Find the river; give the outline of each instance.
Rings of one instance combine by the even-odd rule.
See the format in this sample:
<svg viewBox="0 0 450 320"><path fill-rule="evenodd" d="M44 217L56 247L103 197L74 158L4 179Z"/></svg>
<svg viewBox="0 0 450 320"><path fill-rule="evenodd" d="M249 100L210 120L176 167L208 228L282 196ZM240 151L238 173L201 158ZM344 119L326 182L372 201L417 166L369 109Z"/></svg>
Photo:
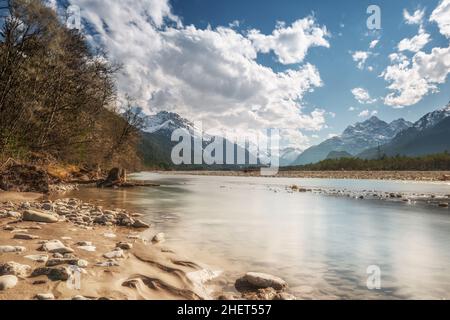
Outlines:
<svg viewBox="0 0 450 320"><path fill-rule="evenodd" d="M69 195L90 201L103 202L107 206L128 208L145 214L145 220L154 224L154 228L148 233L166 232L167 244L184 252L186 256L197 259L216 269L224 269L231 278L249 271L267 272L282 277L288 282L292 293L302 299L450 299L450 209L408 203L377 200L366 200L308 192L304 193L292 192L287 187L294 184L309 188L328 188L393 192L414 192L450 195L450 184L436 183L359 180L343 180L200 176L173 174L139 173L132 178L154 181L162 186L153 188L138 188L122 190L103 190L91 188L83 188ZM381 288L371 290L367 287L368 269L372 265L380 271Z"/></svg>

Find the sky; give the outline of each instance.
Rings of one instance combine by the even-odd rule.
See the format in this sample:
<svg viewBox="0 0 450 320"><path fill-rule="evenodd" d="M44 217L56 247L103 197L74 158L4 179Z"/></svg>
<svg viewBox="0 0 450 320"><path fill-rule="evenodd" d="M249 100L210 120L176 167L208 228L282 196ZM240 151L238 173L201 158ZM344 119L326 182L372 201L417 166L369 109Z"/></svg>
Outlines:
<svg viewBox="0 0 450 320"><path fill-rule="evenodd" d="M122 98L128 93L149 115L163 110L175 112L192 121L202 121L204 128L214 131L234 130L239 134L271 128L282 129L283 145L303 149L341 132L349 125L375 115L388 122L400 118L415 121L428 112L445 106L450 100L450 85L448 79L450 68L450 0L413 0L379 1L347 0L339 1L323 0L311 1L283 0L274 1L240 0L66 0L62 1L48 0L52 5L62 7L72 4L80 7L84 31L92 45L106 49L109 59L122 64L123 68L118 77L118 87ZM380 20L371 20L379 23L379 29L369 29L367 22L374 12L367 12L369 5L378 5Z"/></svg>

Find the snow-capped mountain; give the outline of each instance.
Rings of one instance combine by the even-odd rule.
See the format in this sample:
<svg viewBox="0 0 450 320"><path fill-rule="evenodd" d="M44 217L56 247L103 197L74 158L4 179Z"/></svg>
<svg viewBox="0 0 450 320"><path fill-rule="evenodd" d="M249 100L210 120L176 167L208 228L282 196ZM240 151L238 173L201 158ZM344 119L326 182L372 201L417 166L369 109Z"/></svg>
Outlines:
<svg viewBox="0 0 450 320"><path fill-rule="evenodd" d="M145 126L144 131L148 133L163 132L170 134L175 130L180 128L184 128L190 131L192 131L194 127L193 123L177 114L171 112L163 111L153 115L145 117Z"/></svg>
<svg viewBox="0 0 450 320"><path fill-rule="evenodd" d="M429 113L424 116L414 124L414 128L416 128L421 131L434 126L446 118L450 116L450 103L445 107Z"/></svg>
<svg viewBox="0 0 450 320"><path fill-rule="evenodd" d="M389 142L379 147L367 149L356 156L367 159L373 159L382 155L393 156L398 155L417 156L450 151L450 103L445 107L429 113L424 116L415 123L409 128L400 132Z"/></svg>
<svg viewBox="0 0 450 320"><path fill-rule="evenodd" d="M348 127L340 136L334 137L323 142L304 151L294 162L295 165L301 165L318 162L327 158L330 153L334 151L341 152L346 152L351 155L356 155L366 149L388 143L400 132L411 127L412 123L403 119L399 119L389 123L385 122L374 116L367 120Z"/></svg>

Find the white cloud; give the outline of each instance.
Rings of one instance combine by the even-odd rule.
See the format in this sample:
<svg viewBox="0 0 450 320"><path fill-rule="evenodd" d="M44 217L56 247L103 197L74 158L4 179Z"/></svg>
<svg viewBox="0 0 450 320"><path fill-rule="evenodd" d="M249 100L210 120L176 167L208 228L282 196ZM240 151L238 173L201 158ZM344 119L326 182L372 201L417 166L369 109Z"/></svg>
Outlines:
<svg viewBox="0 0 450 320"><path fill-rule="evenodd" d="M356 108L352 106L348 108L349 109L347 110L352 112L356 110Z"/></svg>
<svg viewBox="0 0 450 320"><path fill-rule="evenodd" d="M448 38L450 38L450 0L442 0L439 5L432 13L430 17L430 21L435 22L439 25L440 33L447 37Z"/></svg>
<svg viewBox="0 0 450 320"><path fill-rule="evenodd" d="M426 95L431 92L436 92L438 89L437 85L445 82L450 69L450 47L446 48L433 48L431 53L427 54L423 52L419 52L412 57L411 61L403 55L399 54L392 55L392 60L395 64L388 66L381 76L387 81L391 82L388 88L394 92L389 93L385 98L385 104L396 107L401 107L413 105L420 101Z"/></svg>
<svg viewBox="0 0 450 320"><path fill-rule="evenodd" d="M264 35L258 30L253 29L249 32L248 37L253 43L255 47L259 52L266 53L273 51L278 58L279 62L283 64L291 64L298 63L303 61L310 47L320 46L328 48L330 46L327 40L328 33L326 27L321 27L316 24L313 17L308 17L295 21L291 26L286 27L284 22L279 23L271 35Z"/></svg>
<svg viewBox="0 0 450 320"><path fill-rule="evenodd" d="M403 11L403 16L406 24L422 24L423 18L425 13L425 9L419 10L421 9L416 10L413 14L410 14L405 8Z"/></svg>
<svg viewBox="0 0 450 320"><path fill-rule="evenodd" d="M406 38L400 41L398 45L398 50L401 51L406 51L417 52L421 50L430 40L430 35L426 33L425 33L422 28L417 35L410 39Z"/></svg>
<svg viewBox="0 0 450 320"><path fill-rule="evenodd" d="M370 49L372 49L376 47L379 42L379 39L371 41L370 46L369 44Z"/></svg>
<svg viewBox="0 0 450 320"><path fill-rule="evenodd" d="M353 61L357 62L357 67L362 70L364 67L366 61L369 57L371 54L370 52L362 51L357 51L352 54Z"/></svg>
<svg viewBox="0 0 450 320"><path fill-rule="evenodd" d="M193 121L202 121L206 128L233 128L244 133L250 130L260 130L266 128L286 128L285 132L300 146L305 146L308 139L299 130L319 130L325 126L325 110L316 109L306 113L302 105L302 99L305 94L323 85L317 67L308 63L279 73L257 62L257 52L262 49L255 46L254 40L228 27L200 29L194 26L183 26L179 18L173 15L167 0L144 0L137 2L132 0L110 1L70 0L71 4L81 6L83 18L94 32L88 39L94 44L103 46L111 59L123 64L123 69L118 76L118 88L122 97L127 92L149 113L165 110L175 112ZM302 49L284 50L277 46L280 57L302 60L310 45L329 45L323 38L325 29L315 27L310 17L300 20L300 26L307 27L299 37L301 27L296 24L286 29L276 29L273 35L281 45L287 39L308 40L308 44L301 44Z"/></svg>
<svg viewBox="0 0 450 320"><path fill-rule="evenodd" d="M378 114L378 111L374 110L375 111L370 111L366 109L367 110L363 110L361 113L360 112L358 116L361 117L365 118L370 116L374 116Z"/></svg>
<svg viewBox="0 0 450 320"><path fill-rule="evenodd" d="M351 91L355 99L361 104L371 104L376 102L376 99L373 99L371 98L369 93L366 89L362 88L355 88Z"/></svg>

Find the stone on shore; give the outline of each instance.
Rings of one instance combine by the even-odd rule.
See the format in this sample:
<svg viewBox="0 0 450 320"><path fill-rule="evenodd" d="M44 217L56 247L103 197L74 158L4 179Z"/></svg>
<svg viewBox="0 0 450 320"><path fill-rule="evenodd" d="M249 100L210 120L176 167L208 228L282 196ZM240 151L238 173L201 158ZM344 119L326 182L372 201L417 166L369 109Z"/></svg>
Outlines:
<svg viewBox="0 0 450 320"><path fill-rule="evenodd" d="M438 206L442 208L448 208L449 206L449 204L445 202L440 202Z"/></svg>
<svg viewBox="0 0 450 320"><path fill-rule="evenodd" d="M271 275L262 273L250 272L245 275L245 276L241 278L236 281L236 287L246 287L258 289L265 288L272 288L276 290L283 290L287 287L287 283L282 279L278 277Z"/></svg>
<svg viewBox="0 0 450 320"><path fill-rule="evenodd" d="M21 246L11 246L8 245L4 246L0 246L0 253L18 253L26 251L26 248Z"/></svg>
<svg viewBox="0 0 450 320"><path fill-rule="evenodd" d="M51 214L40 211L34 210L27 210L23 212L22 219L25 221L41 222L46 223L54 223L58 222L59 219L55 216Z"/></svg>
<svg viewBox="0 0 450 320"><path fill-rule="evenodd" d="M34 235L33 235L22 233L18 233L16 234L15 234L13 238L15 239L28 240L33 240L38 239L41 237Z"/></svg>
<svg viewBox="0 0 450 320"><path fill-rule="evenodd" d="M12 275L6 275L4 276L0 276L0 291L8 290L9 289L13 288L17 285L18 281L18 279L16 276Z"/></svg>
<svg viewBox="0 0 450 320"><path fill-rule="evenodd" d="M49 257L46 255L27 255L29 256L25 256L24 258L37 262L42 263L46 263L48 261Z"/></svg>
<svg viewBox="0 0 450 320"><path fill-rule="evenodd" d="M124 258L124 253L122 249L118 248L115 249L115 250L104 254L103 256L108 259Z"/></svg>
<svg viewBox="0 0 450 320"><path fill-rule="evenodd" d="M90 300L92 299L79 295L75 296L71 299L75 301L81 301Z"/></svg>
<svg viewBox="0 0 450 320"><path fill-rule="evenodd" d="M51 293L47 293L43 294L38 294L34 297L38 300L55 300L55 298L53 294Z"/></svg>
<svg viewBox="0 0 450 320"><path fill-rule="evenodd" d="M7 275L12 275L22 277L27 277L31 272L31 267L28 265L23 265L12 261L6 263L0 264L0 276Z"/></svg>
<svg viewBox="0 0 450 320"><path fill-rule="evenodd" d="M116 244L116 247L124 250L131 250L133 246L133 244L125 242L120 242Z"/></svg>
<svg viewBox="0 0 450 320"><path fill-rule="evenodd" d="M57 240L53 240L45 243L41 246L40 250L45 251L52 253L57 253L61 254L72 253L74 252L74 250L70 248L65 246L61 241Z"/></svg>
<svg viewBox="0 0 450 320"><path fill-rule="evenodd" d="M137 228L150 228L150 225L146 223L139 219L136 219L132 225L132 227Z"/></svg>
<svg viewBox="0 0 450 320"><path fill-rule="evenodd" d="M46 276L51 280L54 281L67 281L70 277L70 272L67 267L49 268L51 267L43 267L35 269L31 275L31 277Z"/></svg>

